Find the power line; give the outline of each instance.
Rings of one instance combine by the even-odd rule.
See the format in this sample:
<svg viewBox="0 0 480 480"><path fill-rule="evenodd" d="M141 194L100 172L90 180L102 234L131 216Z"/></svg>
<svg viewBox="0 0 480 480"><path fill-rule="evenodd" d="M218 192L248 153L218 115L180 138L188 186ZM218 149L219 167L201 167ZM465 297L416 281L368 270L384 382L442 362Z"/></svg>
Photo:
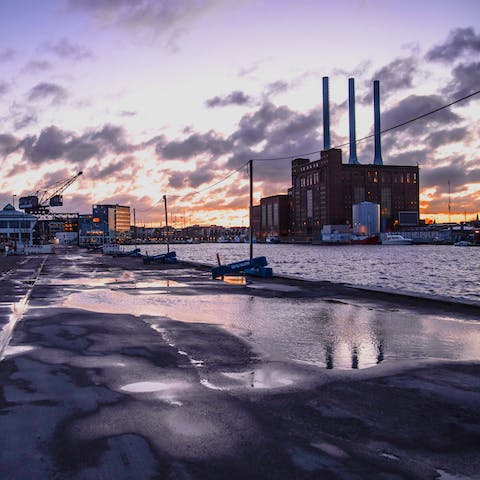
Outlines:
<svg viewBox="0 0 480 480"><path fill-rule="evenodd" d="M381 134L386 133L414 122L445 109L474 96L480 93L480 89L472 93L455 100L447 104L430 111L424 114L415 117L396 125L380 131ZM246 166L250 163L247 161L238 168L234 170L220 180L202 189L194 191L184 195L168 195L169 198L182 199L204 192L222 183ZM253 158L252 161L274 161L291 159L297 157L307 156L320 153L323 150L317 150L315 151L280 157L262 158ZM371 134L356 140L355 144L373 137L376 134ZM137 210L143 213L150 211L158 205L163 197L147 210ZM348 142L338 145L332 148L340 148L349 145L349 141Z"/></svg>
<svg viewBox="0 0 480 480"><path fill-rule="evenodd" d="M460 98L440 107L396 125L380 131L381 134L389 132L393 130L414 122L440 111L450 107L455 104L465 100L474 96L480 93L480 90L479 90ZM316 150L316 151L280 157L262 158L254 158L253 161L270 161L292 159L290 158L298 157L307 156L320 153L323 150ZM356 140L355 144L368 139L374 137L375 134L371 134ZM345 143L341 144L332 148L340 148L345 146L349 146L350 142Z"/></svg>
<svg viewBox="0 0 480 480"><path fill-rule="evenodd" d="M208 186L198 190L190 192L184 195L167 195L169 199L182 199L187 198L194 195L202 193L222 183L242 169L248 165L248 161L247 161L235 170L232 171L227 175L220 180ZM160 203L163 197L156 202L155 202L153 206L147 209L143 210L137 210L143 213L150 211Z"/></svg>

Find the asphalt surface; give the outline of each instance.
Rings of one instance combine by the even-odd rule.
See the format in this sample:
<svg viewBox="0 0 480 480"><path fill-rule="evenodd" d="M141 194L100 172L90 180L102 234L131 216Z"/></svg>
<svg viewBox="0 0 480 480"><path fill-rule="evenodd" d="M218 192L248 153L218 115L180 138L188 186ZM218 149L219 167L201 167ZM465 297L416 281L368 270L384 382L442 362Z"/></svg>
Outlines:
<svg viewBox="0 0 480 480"><path fill-rule="evenodd" d="M288 362L272 362L258 354L247 341L214 324L194 322L196 311L188 312L193 322L160 315L144 314L139 306L144 292L163 294L166 302L179 296L214 295L251 295L336 298L374 299L384 309L387 298L324 284L313 286L280 279L277 284L299 287L294 289L248 289L211 280L208 271L185 266L143 265L140 259L109 258L70 249L52 256L29 257L0 278L0 319L3 359L0 364L0 479L270 479L480 479L480 363L455 362L421 362L384 365L359 371L339 371ZM94 299L121 292L131 298L130 309L112 307L108 313L94 302L81 304L85 291ZM403 300L413 315L448 307ZM468 310L460 314L474 318L476 314Z"/></svg>

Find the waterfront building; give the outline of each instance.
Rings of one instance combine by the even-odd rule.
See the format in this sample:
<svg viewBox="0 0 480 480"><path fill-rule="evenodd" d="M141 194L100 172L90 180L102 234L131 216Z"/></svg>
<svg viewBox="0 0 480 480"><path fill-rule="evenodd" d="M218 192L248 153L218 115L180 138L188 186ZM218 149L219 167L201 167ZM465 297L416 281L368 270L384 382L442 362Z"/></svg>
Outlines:
<svg viewBox="0 0 480 480"><path fill-rule="evenodd" d="M21 211L17 211L11 204L7 204L0 212L0 239L4 242L14 242L33 243L33 231L38 218L33 215Z"/></svg>
<svg viewBox="0 0 480 480"><path fill-rule="evenodd" d="M108 228L108 223L99 220L97 216L94 220L94 216L90 214L85 215L79 215L78 221L79 223L78 229L79 241L79 245L87 245L108 243L109 239Z"/></svg>
<svg viewBox="0 0 480 480"><path fill-rule="evenodd" d="M284 195L276 195L262 198L260 202L260 227L259 236L263 238L270 236L278 237L280 236L287 237L290 233L290 212L289 195L282 194Z"/></svg>
<svg viewBox="0 0 480 480"><path fill-rule="evenodd" d="M252 223L254 235L255 239L261 230L261 206L259 205L255 205L257 206L253 206L252 213Z"/></svg>
<svg viewBox="0 0 480 480"><path fill-rule="evenodd" d="M419 210L419 166L403 166L375 164L342 163L342 151L338 149L322 150L320 159L312 162L308 159L300 158L292 160L292 186L290 190L292 209L292 229L295 236L316 240L321 238L321 229L325 225L353 224L352 213L352 205L365 201L380 204L381 231L390 230L402 225L402 216L407 219L409 225L418 224Z"/></svg>
<svg viewBox="0 0 480 480"><path fill-rule="evenodd" d="M362 202L353 205L353 233L355 234L371 236L380 234L380 206L378 203L366 202Z"/></svg>
<svg viewBox="0 0 480 480"><path fill-rule="evenodd" d="M112 239L130 232L130 206L123 206L116 204L107 204L105 205L93 205L92 211L93 217L93 222L103 226L107 225L106 234Z"/></svg>

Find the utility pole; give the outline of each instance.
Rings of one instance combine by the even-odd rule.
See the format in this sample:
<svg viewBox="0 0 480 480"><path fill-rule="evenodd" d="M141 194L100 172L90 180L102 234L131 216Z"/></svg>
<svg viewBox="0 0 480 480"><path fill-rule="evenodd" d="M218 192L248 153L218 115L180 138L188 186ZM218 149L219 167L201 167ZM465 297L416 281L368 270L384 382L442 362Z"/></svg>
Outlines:
<svg viewBox="0 0 480 480"><path fill-rule="evenodd" d="M164 204L165 212L166 233L167 243L167 253L169 253L170 252L169 247L168 222L167 203L167 199L166 195L163 195Z"/></svg>
<svg viewBox="0 0 480 480"><path fill-rule="evenodd" d="M449 223L451 223L451 193L450 184L450 180L448 180L448 207Z"/></svg>
<svg viewBox="0 0 480 480"><path fill-rule="evenodd" d="M253 160L249 160L249 183L250 194L249 213L250 235L250 261L253 257L253 239L254 235L253 214Z"/></svg>

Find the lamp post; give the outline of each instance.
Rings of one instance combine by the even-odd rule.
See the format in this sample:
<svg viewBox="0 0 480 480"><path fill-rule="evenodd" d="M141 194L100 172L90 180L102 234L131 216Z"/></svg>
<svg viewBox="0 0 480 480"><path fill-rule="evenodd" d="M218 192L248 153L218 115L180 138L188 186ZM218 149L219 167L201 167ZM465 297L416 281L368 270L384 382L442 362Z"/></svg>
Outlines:
<svg viewBox="0 0 480 480"><path fill-rule="evenodd" d="M249 159L249 194L250 198L249 205L249 212L250 234L250 261L253 257L253 243L254 233L253 210L253 161Z"/></svg>
<svg viewBox="0 0 480 480"><path fill-rule="evenodd" d="M168 220L167 203L167 199L166 195L163 195L164 204L165 212L166 233L167 243L167 253L169 253L169 244L168 225Z"/></svg>

